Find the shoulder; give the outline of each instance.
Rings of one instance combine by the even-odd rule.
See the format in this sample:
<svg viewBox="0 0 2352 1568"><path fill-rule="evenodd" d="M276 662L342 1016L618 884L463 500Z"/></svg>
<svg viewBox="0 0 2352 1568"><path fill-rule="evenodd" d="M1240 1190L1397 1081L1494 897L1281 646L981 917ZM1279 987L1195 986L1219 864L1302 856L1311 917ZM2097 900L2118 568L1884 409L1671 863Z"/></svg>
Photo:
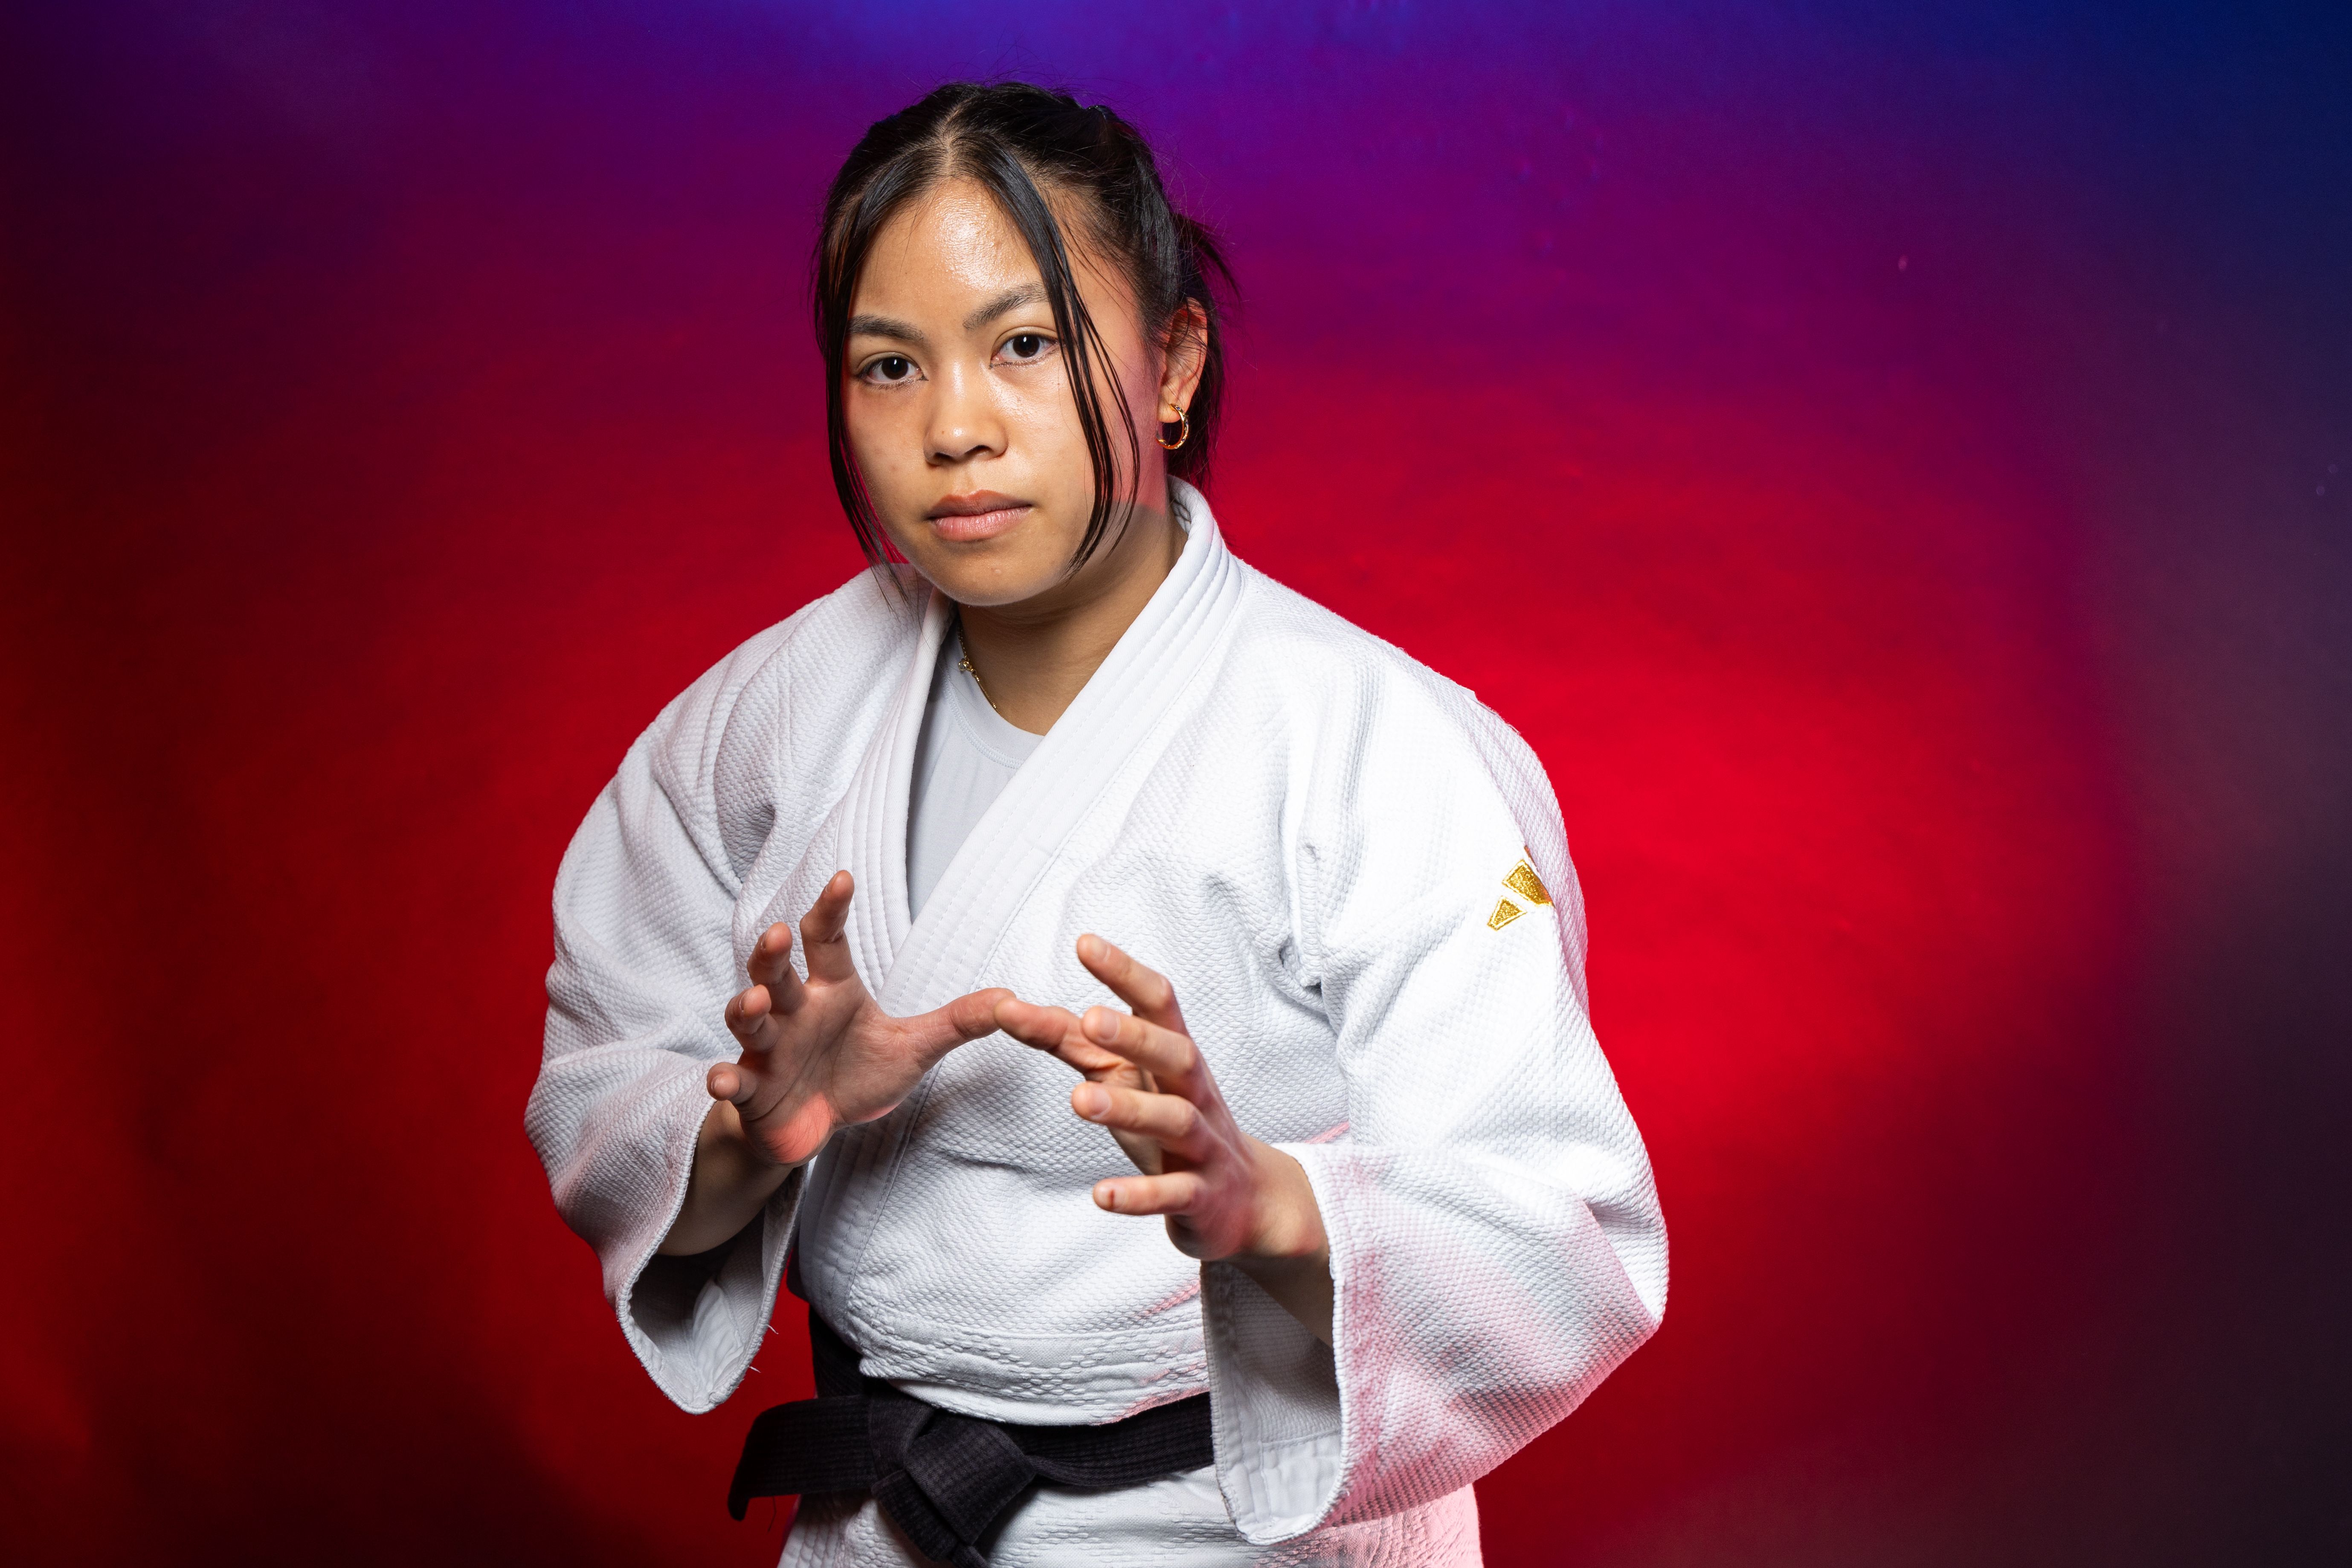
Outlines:
<svg viewBox="0 0 2352 1568"><path fill-rule="evenodd" d="M1228 655L1223 685L1280 707L1284 728L1349 773L1411 762L1410 774L1444 773L1465 768L1524 783L1542 781L1541 765L1518 732L1468 690L1396 647L1252 568L1250 598Z"/></svg>
<svg viewBox="0 0 2352 1568"><path fill-rule="evenodd" d="M687 817L701 819L728 839L727 858L739 863L757 848L756 839L762 838L780 789L795 774L797 759L839 757L848 733L889 683L875 678L917 638L924 603L921 585L900 576L898 584L863 571L844 584L751 637L728 653L666 707L637 742L658 784Z"/></svg>
<svg viewBox="0 0 2352 1568"><path fill-rule="evenodd" d="M1558 916L1562 949L1581 997L1582 902L1555 794L1539 759L1517 731L1464 687L1302 595L1254 573L1250 604L1218 693L1260 691L1278 711L1255 711L1247 696L1237 702L1265 749L1283 751L1297 849L1321 925L1388 932L1412 910L1449 929L1460 922L1486 931L1524 856Z"/></svg>

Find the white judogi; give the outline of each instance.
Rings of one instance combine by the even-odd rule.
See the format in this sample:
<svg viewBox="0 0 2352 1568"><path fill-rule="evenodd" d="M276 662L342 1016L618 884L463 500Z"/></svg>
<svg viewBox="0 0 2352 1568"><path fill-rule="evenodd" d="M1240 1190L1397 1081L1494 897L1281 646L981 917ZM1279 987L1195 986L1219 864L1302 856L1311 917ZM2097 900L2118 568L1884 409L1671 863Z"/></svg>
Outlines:
<svg viewBox="0 0 2352 1568"><path fill-rule="evenodd" d="M735 1389L761 1340L794 1231L814 1305L862 1352L864 1372L957 1413L1022 1423L1103 1423L1208 1389L1213 1397L1216 1471L1097 1496L1042 1489L1008 1517L993 1563L1475 1563L1475 1480L1570 1411L1657 1326L1666 1297L1666 1241L1645 1154L1585 1016L1581 907L1554 798L1529 749L1465 691L1239 563L1196 491L1171 484L1190 532L1179 563L1087 686L982 817L910 922L906 863L909 778L949 605L915 578L903 596L866 574L745 644L671 704L633 748L577 835L559 875L545 1061L526 1117L563 1217L597 1249L623 1330L658 1385L687 1410L709 1410ZM887 1012L912 1015L987 984L1074 1008L1115 1001L1076 963L1073 942L1091 930L1166 974L1241 1126L1300 1159L1330 1235L1338 1348L1326 1348L1237 1270L1178 1254L1159 1224L1096 1210L1090 1183L1131 1170L1108 1134L1071 1115L1067 1067L998 1035L958 1048L888 1117L844 1132L779 1194L709 1279L654 1252L682 1204L711 1062L738 1055L721 1016L760 932L799 917L842 867L857 878L847 937L859 973ZM904 1562L870 1504L852 1513L811 1510L787 1549L787 1562Z"/></svg>

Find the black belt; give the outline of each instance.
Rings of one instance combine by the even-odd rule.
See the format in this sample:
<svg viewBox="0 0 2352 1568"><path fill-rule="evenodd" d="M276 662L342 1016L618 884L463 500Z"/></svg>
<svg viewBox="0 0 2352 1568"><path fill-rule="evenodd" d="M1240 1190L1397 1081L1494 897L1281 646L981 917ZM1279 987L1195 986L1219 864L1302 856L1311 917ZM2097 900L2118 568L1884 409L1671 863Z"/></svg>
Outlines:
<svg viewBox="0 0 2352 1568"><path fill-rule="evenodd" d="M1205 1467L1214 1457L1209 1399L1199 1394L1102 1426L1020 1426L963 1416L930 1406L879 1380L861 1377L856 1353L812 1309L809 1321L818 1398L772 1407L754 1418L729 1495L730 1513L740 1521L752 1497L870 1491L883 1511L920 1552L958 1568L987 1568L979 1542L1008 1506L1038 1480L1092 1490L1129 1486Z"/></svg>

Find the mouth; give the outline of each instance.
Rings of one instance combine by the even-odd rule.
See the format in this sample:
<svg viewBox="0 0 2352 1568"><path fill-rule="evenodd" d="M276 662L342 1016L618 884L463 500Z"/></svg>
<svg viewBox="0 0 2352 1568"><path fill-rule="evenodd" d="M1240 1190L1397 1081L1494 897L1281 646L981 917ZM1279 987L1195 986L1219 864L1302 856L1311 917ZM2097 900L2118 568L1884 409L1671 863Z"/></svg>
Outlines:
<svg viewBox="0 0 2352 1568"><path fill-rule="evenodd" d="M925 513L940 540L951 542L972 542L994 537L1013 526L1030 512L1033 504L988 490L946 497Z"/></svg>

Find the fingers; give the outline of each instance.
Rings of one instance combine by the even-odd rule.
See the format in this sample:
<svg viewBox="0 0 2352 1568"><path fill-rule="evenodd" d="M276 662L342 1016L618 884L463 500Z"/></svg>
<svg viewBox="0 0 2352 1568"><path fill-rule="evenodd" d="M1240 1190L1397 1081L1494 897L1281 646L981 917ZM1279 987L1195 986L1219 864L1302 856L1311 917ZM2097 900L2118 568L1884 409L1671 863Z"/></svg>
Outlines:
<svg viewBox="0 0 2352 1568"><path fill-rule="evenodd" d="M956 1047L998 1030L997 1011L1001 1003L1013 1000L1013 993L1002 987L967 994L930 1012L893 1021L913 1049L928 1062L936 1060Z"/></svg>
<svg viewBox="0 0 2352 1568"><path fill-rule="evenodd" d="M773 1000L772 992L765 986L755 985L737 994L728 1002L724 1016L727 1026L740 1045L750 1051L765 1051L772 1048L776 1037L776 1029L772 1022Z"/></svg>
<svg viewBox="0 0 2352 1568"><path fill-rule="evenodd" d="M811 978L832 982L847 981L856 975L844 934L854 889L854 879L846 870L837 871L824 888L799 925Z"/></svg>
<svg viewBox="0 0 2352 1568"><path fill-rule="evenodd" d="M1065 1008L1036 1005L1006 993L993 1006L994 1026L1024 1044L1052 1053L1084 1074L1115 1070L1128 1065L1125 1058L1087 1038L1076 1017Z"/></svg>
<svg viewBox="0 0 2352 1568"><path fill-rule="evenodd" d="M788 1014L797 1010L802 998L802 984L790 961L793 932L788 925L780 922L771 925L755 943L746 965L748 977L755 986L763 986L772 991L778 1012Z"/></svg>
<svg viewBox="0 0 2352 1568"><path fill-rule="evenodd" d="M1015 995L1008 995L996 1003L993 1010L998 1027L1025 1045L1052 1051L1059 1047L1065 1035L1077 1033L1076 1018L1065 1008L1030 1004Z"/></svg>
<svg viewBox="0 0 2352 1568"><path fill-rule="evenodd" d="M1141 1215L1180 1215L1191 1213L1208 1194L1207 1182L1196 1172L1185 1171L1161 1174L1108 1179L1096 1184L1091 1194L1097 1206L1114 1214Z"/></svg>
<svg viewBox="0 0 2352 1568"><path fill-rule="evenodd" d="M729 1101L740 1107L748 1104L753 1097L757 1086L753 1074L734 1063L720 1063L712 1065L706 1076L706 1088L713 1100Z"/></svg>
<svg viewBox="0 0 2352 1568"><path fill-rule="evenodd" d="M807 993L790 962L792 931L782 923L772 925L756 942L745 968L753 984L730 1001L725 1014L730 1030L746 1048L764 1050L772 1047L775 1030L769 1019L789 1016L803 1005Z"/></svg>
<svg viewBox="0 0 2352 1568"><path fill-rule="evenodd" d="M1175 1096L1086 1081L1074 1088L1071 1097L1072 1109L1082 1118L1114 1131L1150 1139L1162 1149L1192 1162L1206 1162L1216 1151L1216 1144L1197 1106Z"/></svg>
<svg viewBox="0 0 2352 1568"><path fill-rule="evenodd" d="M1187 1036L1133 1015L1123 1014L1103 1005L1089 1008L1078 1023L1086 1042L1114 1054L1160 1079L1169 1091L1198 1099L1207 1078L1196 1047Z"/></svg>
<svg viewBox="0 0 2352 1568"><path fill-rule="evenodd" d="M1079 938L1076 950L1082 965L1144 1019L1181 1034L1187 1033L1171 984L1165 977L1140 963L1101 937L1089 933Z"/></svg>
<svg viewBox="0 0 2352 1568"><path fill-rule="evenodd" d="M966 994L923 1016L925 1020L939 1019L943 1028L951 1032L957 1044L994 1033L999 1027L997 1014L1001 1004L1018 1001L1013 993L1006 988L995 987Z"/></svg>

